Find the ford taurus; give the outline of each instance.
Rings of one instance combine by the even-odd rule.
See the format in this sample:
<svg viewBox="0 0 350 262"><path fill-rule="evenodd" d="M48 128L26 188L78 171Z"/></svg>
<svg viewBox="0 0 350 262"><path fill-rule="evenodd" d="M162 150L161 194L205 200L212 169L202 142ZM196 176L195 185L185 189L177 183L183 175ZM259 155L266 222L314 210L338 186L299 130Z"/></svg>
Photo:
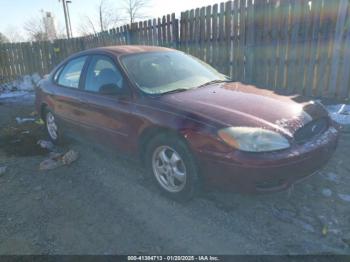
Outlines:
<svg viewBox="0 0 350 262"><path fill-rule="evenodd" d="M63 133L69 130L77 131L79 135L110 146L126 155L140 157L146 169L163 193L176 200L191 199L203 185L247 192L268 192L282 190L320 169L332 155L338 141L338 130L321 104L311 101L300 101L293 96L282 96L270 91L233 81L207 64L191 56L176 50L160 47L138 46L115 46L88 50L73 55L58 65L36 91L36 108L45 122L48 135L55 144L61 142Z"/></svg>

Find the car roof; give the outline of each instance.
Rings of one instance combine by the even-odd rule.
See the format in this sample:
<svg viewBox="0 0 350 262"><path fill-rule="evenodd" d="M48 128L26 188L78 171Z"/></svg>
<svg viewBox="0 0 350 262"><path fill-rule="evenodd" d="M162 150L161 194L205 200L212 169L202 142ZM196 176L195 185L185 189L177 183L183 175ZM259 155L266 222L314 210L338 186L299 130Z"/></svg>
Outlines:
<svg viewBox="0 0 350 262"><path fill-rule="evenodd" d="M97 48L89 49L80 53L81 54L86 54L100 52L106 52L111 53L117 56L128 54L142 53L147 52L153 52L172 51L176 51L173 49L163 47L155 46L134 45L116 45L114 46L99 47Z"/></svg>

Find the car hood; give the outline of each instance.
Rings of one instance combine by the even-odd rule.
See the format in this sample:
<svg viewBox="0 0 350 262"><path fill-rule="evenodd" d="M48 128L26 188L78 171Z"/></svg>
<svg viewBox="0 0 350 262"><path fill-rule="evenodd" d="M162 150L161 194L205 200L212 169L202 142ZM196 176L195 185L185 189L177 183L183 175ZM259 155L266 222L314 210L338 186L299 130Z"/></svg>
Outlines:
<svg viewBox="0 0 350 262"><path fill-rule="evenodd" d="M176 110L195 115L211 122L215 122L224 126L239 126L260 127L274 130L292 137L297 129L314 119L327 116L327 113L321 105L312 101L306 100L299 96L285 96L279 95L272 91L258 88L237 82L230 82L211 85L178 93L168 94L161 97L161 101Z"/></svg>

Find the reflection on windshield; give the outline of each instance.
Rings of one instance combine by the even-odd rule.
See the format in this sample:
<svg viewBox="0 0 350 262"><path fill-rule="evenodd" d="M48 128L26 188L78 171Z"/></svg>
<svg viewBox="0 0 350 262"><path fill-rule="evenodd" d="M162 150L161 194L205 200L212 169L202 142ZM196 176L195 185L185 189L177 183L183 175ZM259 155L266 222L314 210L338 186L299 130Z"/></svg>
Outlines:
<svg viewBox="0 0 350 262"><path fill-rule="evenodd" d="M146 93L151 94L161 94L179 90L184 90L194 88L215 80L227 80L227 77L217 71L207 64L195 58L178 51L171 51L169 52L157 52L136 54L123 57L122 62L131 78L135 81L139 88Z"/></svg>

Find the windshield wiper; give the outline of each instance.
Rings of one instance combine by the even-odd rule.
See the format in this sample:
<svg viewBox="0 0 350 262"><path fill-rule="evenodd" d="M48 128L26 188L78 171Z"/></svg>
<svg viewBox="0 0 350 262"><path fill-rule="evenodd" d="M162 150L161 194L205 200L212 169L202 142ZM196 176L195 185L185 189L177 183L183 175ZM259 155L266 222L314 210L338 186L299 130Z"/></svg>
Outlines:
<svg viewBox="0 0 350 262"><path fill-rule="evenodd" d="M228 82L232 82L232 80L226 79L222 80L216 79L217 80L213 80L205 83L196 87L190 88L181 88L168 91L160 93L160 95L166 94L175 93L186 91L192 89L198 88L212 84L219 83Z"/></svg>
<svg viewBox="0 0 350 262"><path fill-rule="evenodd" d="M231 82L231 80L225 79L227 80L222 80L216 79L218 80L214 80L210 81L198 86L197 88L203 87L211 84L220 83L227 82Z"/></svg>
<svg viewBox="0 0 350 262"><path fill-rule="evenodd" d="M185 91L189 90L186 88L178 88L180 89L176 89L168 91L161 93L161 95L165 94L176 93Z"/></svg>

